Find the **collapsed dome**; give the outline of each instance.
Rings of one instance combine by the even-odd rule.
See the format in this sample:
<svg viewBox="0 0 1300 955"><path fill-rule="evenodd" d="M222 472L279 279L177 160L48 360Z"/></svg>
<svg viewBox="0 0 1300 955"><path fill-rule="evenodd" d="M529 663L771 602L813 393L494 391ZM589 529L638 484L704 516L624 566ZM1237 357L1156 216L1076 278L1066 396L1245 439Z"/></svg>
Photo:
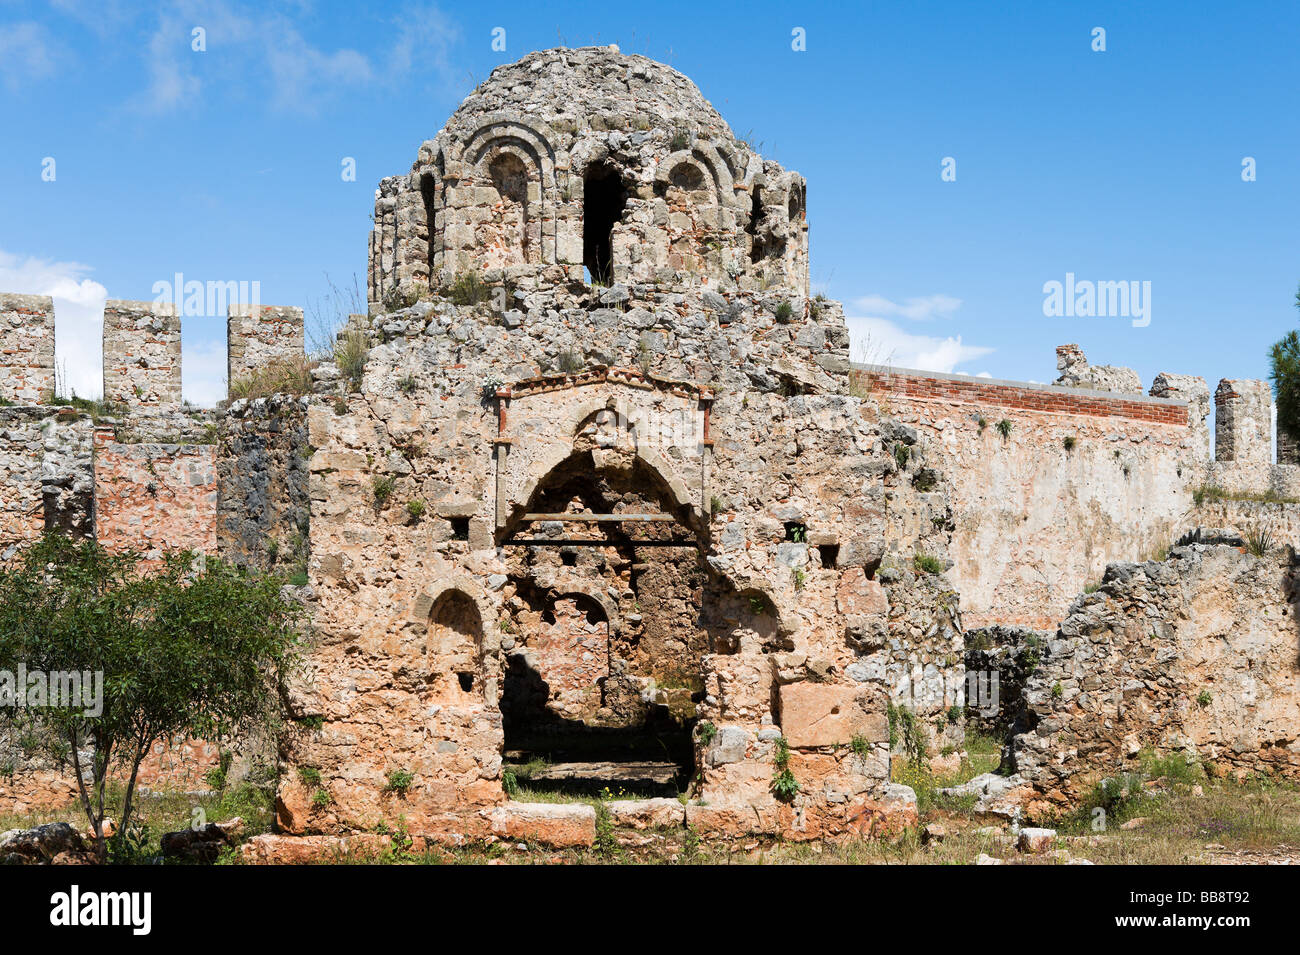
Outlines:
<svg viewBox="0 0 1300 955"><path fill-rule="evenodd" d="M459 107L442 130L422 147L409 175L385 179L378 190L370 253L369 299L380 302L452 283L467 272L498 273L526 290L582 281L592 285L635 283L674 288L696 285L750 289L781 287L807 295L806 183L739 140L691 80L668 66L609 47L543 50L495 70Z"/></svg>

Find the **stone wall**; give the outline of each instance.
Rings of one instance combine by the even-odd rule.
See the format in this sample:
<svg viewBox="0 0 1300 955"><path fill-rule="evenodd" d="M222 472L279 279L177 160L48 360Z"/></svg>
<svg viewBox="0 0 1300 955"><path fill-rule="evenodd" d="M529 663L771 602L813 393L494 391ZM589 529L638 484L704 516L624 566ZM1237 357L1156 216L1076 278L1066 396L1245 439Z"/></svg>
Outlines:
<svg viewBox="0 0 1300 955"><path fill-rule="evenodd" d="M7 557L14 546L39 537L45 527L44 504L40 477L45 445L42 425L52 416L49 410L27 407L0 407L0 557Z"/></svg>
<svg viewBox="0 0 1300 955"><path fill-rule="evenodd" d="M0 560L14 544L33 540L47 529L78 535L93 535L93 488L92 427L89 417L71 409L36 406L0 407Z"/></svg>
<svg viewBox="0 0 1300 955"><path fill-rule="evenodd" d="M308 496L308 462L311 452L307 442L306 399L288 396L233 402L224 415L216 457L218 478L217 533L219 556L241 565L284 570L305 567L310 511Z"/></svg>
<svg viewBox="0 0 1300 955"><path fill-rule="evenodd" d="M1262 558L1243 553L1238 540L1176 546L1166 561L1111 566L1098 592L1080 597L1046 646L1038 668L1025 683L1024 698L1031 725L1012 739L1013 769L1033 786L1042 804L1060 806L1075 801L1102 777L1137 768L1140 756L1182 753L1207 764L1214 773L1242 770L1300 779L1300 682L1297 677L1296 568L1292 558L1275 551Z"/></svg>
<svg viewBox="0 0 1300 955"><path fill-rule="evenodd" d="M189 549L208 554L217 554L217 518L216 447L209 445L125 444L116 441L110 429L95 431L95 476L96 532L99 541L111 550L137 549L148 559L158 559L163 548Z"/></svg>
<svg viewBox="0 0 1300 955"><path fill-rule="evenodd" d="M55 392L55 319L53 303L50 297L0 293L0 403L35 404L44 400Z"/></svg>
<svg viewBox="0 0 1300 955"><path fill-rule="evenodd" d="M302 309L294 307L279 307L260 305L233 304L229 306L227 330L228 385L272 364L304 360L304 321Z"/></svg>
<svg viewBox="0 0 1300 955"><path fill-rule="evenodd" d="M1204 461L1184 402L890 369L866 369L863 381L890 413L920 431L933 465L952 482L954 535L950 554L956 565L951 572L967 627L1007 624L1040 629L1055 626L1076 594L1099 579L1109 561L1142 557L1164 548L1184 531L1191 506L1191 489L1203 481Z"/></svg>
<svg viewBox="0 0 1300 955"><path fill-rule="evenodd" d="M181 407L181 328L174 304L111 300L105 303L103 319L103 394L106 401L124 404L138 411L159 414L174 412Z"/></svg>
<svg viewBox="0 0 1300 955"><path fill-rule="evenodd" d="M569 715L608 722L619 711L607 691L594 718L585 696L598 674L581 670L580 658L543 660L555 641L530 635L537 610L514 603L530 587L569 643L606 638L565 590L581 582L623 638L636 615L648 661L629 653L625 673L643 678L662 660L692 661L700 695L691 718L714 727L707 744L698 741L697 824L714 831L790 831L807 835L875 824L890 770L886 702L900 690L931 719L947 707L942 688L961 683L960 627L951 588L942 577L953 519L944 483L913 430L880 416L877 408L847 393L847 337L837 305L827 302L777 315L790 290L666 295L648 286L625 286L575 307L545 306L543 293L525 293L516 312L430 300L376 315L365 327L373 343L357 393L327 363L315 373L323 394L309 402L311 561L318 646L293 706L301 724L320 716L322 728L287 739L280 823L296 833L368 827L396 811L384 781L398 767L416 776L400 807L414 831L490 832L490 813L502 802L503 689L520 645L560 682L557 701ZM524 514L565 509L567 488L600 496L582 507L657 509L701 560L701 581L642 568L626 578L591 564L523 561L511 538L544 536L546 524L526 524ZM774 762L782 735L792 740L800 794L788 804L773 797ZM625 544L588 550L589 558L648 563ZM650 648L662 614L669 614L680 649ZM637 588L653 578L672 592L667 601L637 600ZM316 769L330 800L324 805L295 767ZM928 573L916 569L918 554L937 562ZM843 716L827 723L824 701Z"/></svg>

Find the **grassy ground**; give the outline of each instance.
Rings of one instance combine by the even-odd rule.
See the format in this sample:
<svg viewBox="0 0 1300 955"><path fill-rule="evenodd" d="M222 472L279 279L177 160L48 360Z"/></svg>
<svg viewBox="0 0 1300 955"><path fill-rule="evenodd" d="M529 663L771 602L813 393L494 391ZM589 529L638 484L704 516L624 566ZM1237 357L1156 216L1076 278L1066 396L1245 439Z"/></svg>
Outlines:
<svg viewBox="0 0 1300 955"><path fill-rule="evenodd" d="M268 787L242 784L218 793L190 793L172 792L137 794L133 806L130 837L121 849L120 861L134 862L147 861L160 855L159 841L162 834L187 829L195 822L221 822L237 817L244 820L243 836L256 835L270 830L273 816L273 795ZM31 827L55 821L67 822L83 833L89 831L89 823L79 803L56 810L20 815L0 815L0 831ZM105 800L109 818L120 821L123 796L122 787L109 787Z"/></svg>
<svg viewBox="0 0 1300 955"><path fill-rule="evenodd" d="M903 761L895 764L894 777L917 791L920 825L896 840L798 843L758 837L725 843L705 842L691 829L675 828L644 832L615 832L603 807L614 798L637 798L635 794L604 791L588 796L564 795L528 786L525 769L514 798L524 801L587 802L598 807L597 843L592 848L558 851L520 843L496 842L450 850L417 848L399 827L393 834L394 848L378 855L341 857L330 861L374 864L972 864L981 853L1014 864L1059 864L1082 859L1101 864L1300 863L1300 787L1266 778L1210 780L1198 766L1176 758L1144 760L1142 771L1099 785L1079 808L1051 823L1059 831L1056 853L1032 857L1016 852L1011 832L973 814L973 800L948 800L936 791L992 770L997 764L996 740L969 737L960 769L941 775ZM242 816L248 836L269 830L272 809L269 790L245 784L218 795L167 794L145 797L139 803L140 834L129 853L137 861L157 854L159 834L188 827L197 808L212 822ZM63 819L84 830L86 826L77 807L24 817L0 817L0 831ZM924 840L921 831L934 823L944 828L943 838ZM1095 832L1096 809L1104 810L1105 829Z"/></svg>

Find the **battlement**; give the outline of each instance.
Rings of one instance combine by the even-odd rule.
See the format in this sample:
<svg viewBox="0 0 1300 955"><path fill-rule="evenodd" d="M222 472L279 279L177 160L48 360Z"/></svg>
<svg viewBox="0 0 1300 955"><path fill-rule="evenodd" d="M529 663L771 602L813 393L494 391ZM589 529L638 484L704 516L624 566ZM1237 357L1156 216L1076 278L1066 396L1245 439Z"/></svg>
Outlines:
<svg viewBox="0 0 1300 955"><path fill-rule="evenodd" d="M103 394L105 400L154 413L166 413L179 410L182 400L181 355L181 326L174 305L109 299L105 304L103 316Z"/></svg>
<svg viewBox="0 0 1300 955"><path fill-rule="evenodd" d="M109 299L103 311L102 365L103 400L124 409L127 415L161 420L182 410L182 321L173 303ZM17 405L46 405L57 392L55 349L56 323L55 307L51 297L0 292L0 402ZM304 358L304 316L301 308L258 305L231 304L227 313L228 383L274 363Z"/></svg>
<svg viewBox="0 0 1300 955"><path fill-rule="evenodd" d="M1272 398L1270 386L1266 381L1222 379L1214 394L1216 412L1215 445L1215 461L1232 462L1243 464L1269 464L1273 463L1272 440Z"/></svg>
<svg viewBox="0 0 1300 955"><path fill-rule="evenodd" d="M269 364L294 360L303 356L305 347L303 310L299 308L232 304L228 311L227 333L228 385Z"/></svg>
<svg viewBox="0 0 1300 955"><path fill-rule="evenodd" d="M55 390L54 307L51 297L4 293L0 293L0 401L21 404L36 404Z"/></svg>

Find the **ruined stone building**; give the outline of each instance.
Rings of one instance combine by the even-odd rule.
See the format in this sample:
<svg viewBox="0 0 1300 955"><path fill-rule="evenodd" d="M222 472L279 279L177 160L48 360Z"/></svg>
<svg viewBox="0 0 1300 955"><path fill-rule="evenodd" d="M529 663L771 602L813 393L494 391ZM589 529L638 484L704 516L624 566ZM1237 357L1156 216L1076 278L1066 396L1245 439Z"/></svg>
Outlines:
<svg viewBox="0 0 1300 955"><path fill-rule="evenodd" d="M907 790L890 782L890 702L920 717L933 751L962 745L967 630L1052 629L1066 619L1044 672L1081 660L1080 634L1122 631L1134 573L1106 571L1115 562L1149 559L1200 524L1229 536L1183 543L1184 560L1139 565L1166 608L1146 692L1126 686L1138 655L1084 641L1094 671L1059 696L1027 686L1021 777L1034 799L1065 800L1089 753L1106 751L1108 770L1133 754L1096 683L1121 683L1138 746L1210 748L1218 758L1297 770L1295 636L1282 562L1246 568L1258 601L1206 624L1197 588L1219 579L1217 542L1267 523L1278 542L1295 542L1295 509L1197 495L1206 486L1292 495L1300 467L1272 463L1266 385L1227 380L1218 387L1214 462L1205 382L1161 375L1148 396L1123 369L1095 369L1070 345L1057 387L850 365L849 337L839 303L811 295L805 182L738 139L700 91L679 72L608 47L541 51L493 71L399 176L383 179L369 236L368 315L350 316L334 359L320 361L307 393L231 401L214 413L187 409L180 400L179 321L166 307L111 300L104 311L104 396L117 407L110 419L52 403L54 310L49 299L0 295L0 556L48 528L95 536L111 547L190 547L292 576L313 613L308 666L289 701L292 720L277 752L279 826L287 834L368 832L401 816L410 832L452 842L492 834L561 844L591 842L595 811L589 805L535 803L514 797L535 756L552 766L536 779L609 775L685 796L610 803L616 823L694 826L705 834L892 832L913 814ZM228 318L232 386L254 369L303 359L302 311L235 307ZM1228 696L1188 718L1185 690L1215 671L1208 644L1269 607L1280 626L1254 628L1255 655L1230 667L1267 702L1267 718ZM71 791L58 767L9 768L0 804L29 808ZM177 740L150 772L194 786L216 745Z"/></svg>

